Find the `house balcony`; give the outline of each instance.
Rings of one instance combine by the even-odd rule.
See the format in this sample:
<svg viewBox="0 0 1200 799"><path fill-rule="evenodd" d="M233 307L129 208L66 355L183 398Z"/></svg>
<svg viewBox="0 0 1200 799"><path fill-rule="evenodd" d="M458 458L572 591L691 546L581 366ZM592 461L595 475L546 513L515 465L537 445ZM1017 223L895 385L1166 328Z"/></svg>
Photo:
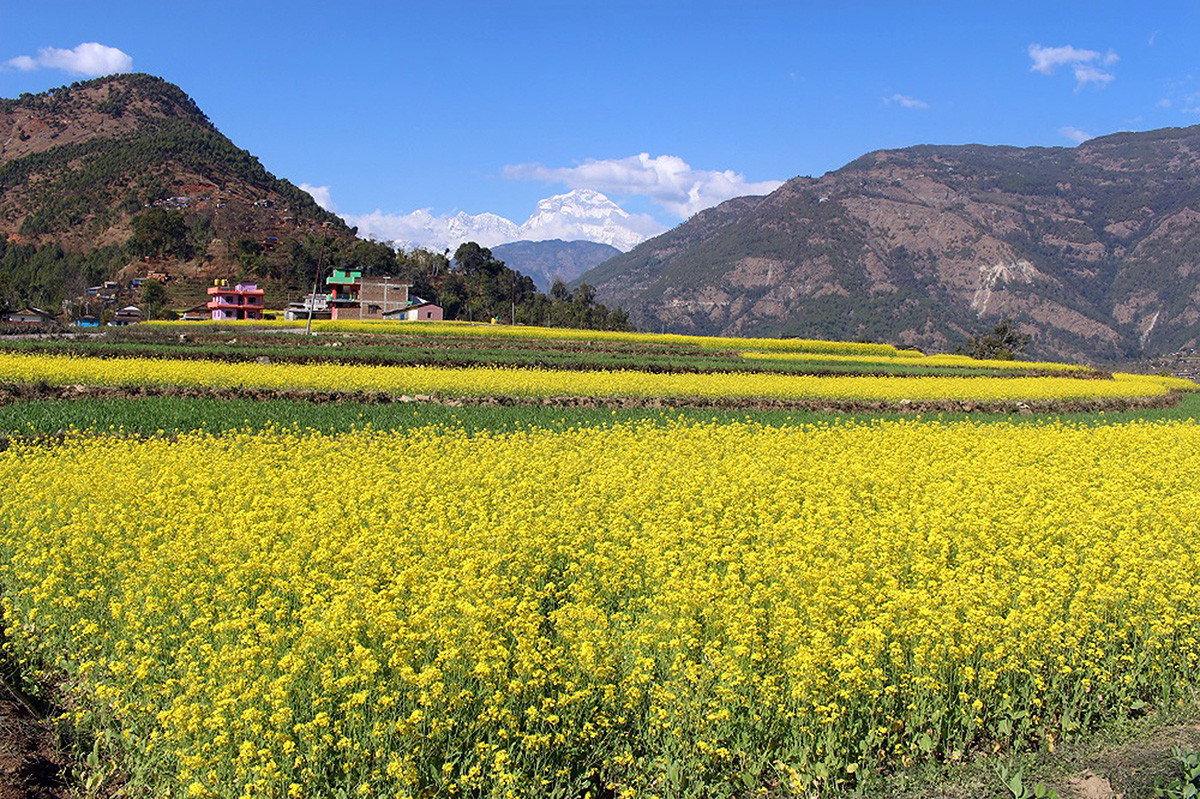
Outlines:
<svg viewBox="0 0 1200 799"><path fill-rule="evenodd" d="M229 297L217 297L207 302L207 307L212 308L257 309L263 309L262 297L227 298Z"/></svg>

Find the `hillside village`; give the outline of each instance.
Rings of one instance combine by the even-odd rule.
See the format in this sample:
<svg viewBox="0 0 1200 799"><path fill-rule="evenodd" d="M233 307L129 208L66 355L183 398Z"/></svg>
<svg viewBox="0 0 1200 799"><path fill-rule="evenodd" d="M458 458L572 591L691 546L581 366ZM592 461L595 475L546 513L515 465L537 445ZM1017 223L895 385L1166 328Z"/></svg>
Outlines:
<svg viewBox="0 0 1200 799"><path fill-rule="evenodd" d="M264 304L264 292L255 282L217 279L206 290L207 300L177 314L167 310L166 317L189 321L237 321L283 319L335 319L414 321L440 321L445 317L440 306L410 293L411 285L388 277L364 276L361 270L335 269L326 279L326 291L308 295L278 311L268 310ZM59 313L31 306L0 313L0 326L7 325L21 330L74 328L121 327L150 319L144 300L148 297L164 297L161 286L171 281L168 273L152 272L127 282L107 281L87 289L86 297L73 302L64 303L65 309Z"/></svg>

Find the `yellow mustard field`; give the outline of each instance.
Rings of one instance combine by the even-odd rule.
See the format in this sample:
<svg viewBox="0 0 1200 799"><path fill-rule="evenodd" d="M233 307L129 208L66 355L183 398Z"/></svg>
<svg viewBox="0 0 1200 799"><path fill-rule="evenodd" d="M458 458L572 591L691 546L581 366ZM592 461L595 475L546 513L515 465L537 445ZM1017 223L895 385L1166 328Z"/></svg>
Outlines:
<svg viewBox="0 0 1200 799"><path fill-rule="evenodd" d="M1179 378L1117 374L1113 380L1081 379L1066 377L870 376L854 375L825 376L770 373L696 373L662 374L631 370L569 371L536 368L401 366L278 363L270 364L136 358L113 359L7 352L0 353L0 382L97 385L237 387L331 391L369 391L446 396L587 397L820 400L960 400L983 401L1106 399L1159 396L1174 390L1196 389L1196 383Z"/></svg>
<svg viewBox="0 0 1200 799"><path fill-rule="evenodd" d="M519 325L496 325L451 321L431 321L313 320L313 331L327 333L353 333L425 336L472 336L521 340L613 342L671 345L693 345L708 349L737 351L750 350L857 354L894 357L909 357L922 355L917 351L897 349L894 345L863 342L850 342L786 338L750 338L562 328ZM142 324L153 327L185 328L218 325L233 328L304 328L308 324L304 321L269 320L206 322L151 321Z"/></svg>
<svg viewBox="0 0 1200 799"><path fill-rule="evenodd" d="M454 427L325 436L296 430L143 440L81 436L54 447L15 445L0 455L0 572L8 646L28 664L44 659L76 696L73 720L126 753L133 781L157 796L598 796L747 796L762 787L797 796L931 759L951 760L1015 746L1048 746L1146 703L1158 704L1195 689L1200 618L1200 426L1190 421L1102 426L896 422L784 427L676 422L470 435Z"/></svg>
<svg viewBox="0 0 1200 799"><path fill-rule="evenodd" d="M860 355L808 352L775 352L747 351L742 354L748 359L765 360L832 361L871 364L894 364L899 362L911 366L932 366L1001 369L1024 369L1078 371L1087 368L1080 365L1057 362L1042 362L1011 360L977 359L967 356L947 353L931 355L925 355L911 351L898 351L895 356Z"/></svg>

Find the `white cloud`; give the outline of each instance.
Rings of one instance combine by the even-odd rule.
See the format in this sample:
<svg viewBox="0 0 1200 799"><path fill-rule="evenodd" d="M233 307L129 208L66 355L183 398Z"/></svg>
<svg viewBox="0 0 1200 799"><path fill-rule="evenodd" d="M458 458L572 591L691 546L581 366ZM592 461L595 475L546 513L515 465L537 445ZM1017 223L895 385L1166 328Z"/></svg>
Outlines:
<svg viewBox="0 0 1200 799"><path fill-rule="evenodd" d="M5 67L22 71L30 71L41 68L57 69L75 75L92 77L132 71L133 60L130 56L117 48L92 42L82 43L71 49L49 48L40 48L37 56L19 55L3 63Z"/></svg>
<svg viewBox="0 0 1200 799"><path fill-rule="evenodd" d="M1092 50L1077 49L1069 45L1058 47L1046 47L1036 44L1031 44L1028 48L1029 55L1033 61L1030 71L1037 71L1047 75L1053 74L1054 70L1059 66L1096 60L1100 57L1100 53Z"/></svg>
<svg viewBox="0 0 1200 799"><path fill-rule="evenodd" d="M332 212L336 212L337 208L331 197L331 191L329 186L315 186L305 183L301 183L299 188L309 194L322 209Z"/></svg>
<svg viewBox="0 0 1200 799"><path fill-rule="evenodd" d="M1077 82L1077 90L1090 83L1100 87L1104 87L1113 80L1115 76L1096 67L1089 65L1075 65L1074 72Z"/></svg>
<svg viewBox="0 0 1200 799"><path fill-rule="evenodd" d="M360 236L393 243L406 248L421 247L438 251L455 248L464 241L473 241L487 247L519 239L518 226L505 218L487 213L476 215L461 213L454 215L434 215L427 209L420 209L407 214L391 214L378 210L368 214L341 216L347 223L357 227Z"/></svg>
<svg viewBox="0 0 1200 799"><path fill-rule="evenodd" d="M1060 135L1077 144L1084 142L1094 137L1092 135L1072 126L1065 126L1059 129Z"/></svg>
<svg viewBox="0 0 1200 799"><path fill-rule="evenodd" d="M1112 49L1105 53L1093 50L1081 49L1068 45L1057 47L1047 47L1037 44L1029 44L1028 53L1032 61L1031 70L1046 75L1051 75L1060 67L1070 67L1076 79L1076 89L1078 90L1089 84L1102 88L1116 78L1113 74L1100 68L1113 65L1120 59Z"/></svg>
<svg viewBox="0 0 1200 799"><path fill-rule="evenodd" d="M696 170L681 158L669 155L652 157L645 153L625 158L601 160L589 159L574 167L550 167L537 163L505 166L504 173L506 177L564 184L573 189L590 189L611 194L646 196L682 219L734 197L769 193L782 185L782 181L748 182L742 174L729 170L722 171Z"/></svg>
<svg viewBox="0 0 1200 799"><path fill-rule="evenodd" d="M889 97L882 98L885 104L896 103L905 108L916 109L926 109L930 108L930 104L922 100L897 93Z"/></svg>
<svg viewBox="0 0 1200 799"><path fill-rule="evenodd" d="M357 227L360 235L408 248L421 247L435 250L454 249L464 241L473 241L487 247L520 240L583 240L610 244L624 251L665 230L664 226L650 216L630 214L601 193L587 190L573 191L539 201L537 209L523 224L518 224L504 217L489 213L476 214L435 215L425 208L406 214L388 214L378 210L370 214L341 216L347 223Z"/></svg>

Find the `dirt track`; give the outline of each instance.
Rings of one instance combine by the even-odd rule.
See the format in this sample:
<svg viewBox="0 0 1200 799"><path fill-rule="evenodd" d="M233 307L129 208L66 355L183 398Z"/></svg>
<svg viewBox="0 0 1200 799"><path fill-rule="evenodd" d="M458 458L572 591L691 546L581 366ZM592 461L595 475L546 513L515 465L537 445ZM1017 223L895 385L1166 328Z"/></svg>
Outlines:
<svg viewBox="0 0 1200 799"><path fill-rule="evenodd" d="M153 386L58 386L20 383L0 385L0 404L32 399L71 400L114 399L163 396L212 399L295 400L322 403L334 402L363 403L428 402L457 407L466 405L489 406L525 406L623 408L699 408L759 410L788 409L828 413L921 413L982 413L1019 414L1118 411L1172 407L1178 404L1182 396L1180 392L1148 397L1067 400L987 401L953 400L917 401L805 400L685 397L677 398L603 397L523 397L501 396L445 397L358 391L314 391L247 388L220 388Z"/></svg>

